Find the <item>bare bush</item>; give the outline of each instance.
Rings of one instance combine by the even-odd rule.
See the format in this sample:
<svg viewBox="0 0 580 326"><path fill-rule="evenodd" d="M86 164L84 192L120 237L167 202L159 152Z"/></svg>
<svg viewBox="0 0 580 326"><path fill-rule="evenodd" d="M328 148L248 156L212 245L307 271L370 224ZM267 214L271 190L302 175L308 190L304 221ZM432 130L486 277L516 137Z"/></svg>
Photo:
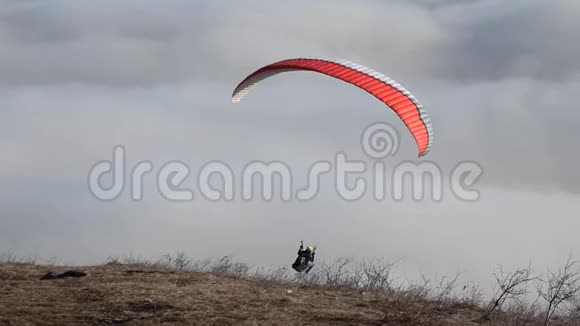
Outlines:
<svg viewBox="0 0 580 326"><path fill-rule="evenodd" d="M282 267L274 268L271 265L267 270L261 267L256 269L252 277L257 280L271 282L286 282L291 280L288 276L288 270L286 267Z"/></svg>
<svg viewBox="0 0 580 326"><path fill-rule="evenodd" d="M381 260L374 259L368 260L366 259L361 262L363 281L362 287L366 290L375 291L383 291L391 293L393 292L392 282L393 284L392 273L393 269L399 262L399 260L392 262L385 262Z"/></svg>
<svg viewBox="0 0 580 326"><path fill-rule="evenodd" d="M173 256L169 254L163 256L160 264L168 268L173 269L179 271L184 271L189 270L192 264L192 260L187 257L184 252L179 252Z"/></svg>
<svg viewBox="0 0 580 326"><path fill-rule="evenodd" d="M394 291L392 284L392 270L397 262L386 262L376 259L370 259L356 260L350 257L340 257L331 262L321 262L309 274L296 274L295 279L301 283L307 285L328 286L326 287L360 289L370 291L379 291L390 292Z"/></svg>
<svg viewBox="0 0 580 326"><path fill-rule="evenodd" d="M460 303L468 305L476 306L480 306L482 304L484 295L482 290L479 285L472 282L468 284L464 285L460 293L458 298Z"/></svg>
<svg viewBox="0 0 580 326"><path fill-rule="evenodd" d="M232 256L224 256L214 264L210 268L211 272L217 273L228 274L232 274L238 276L246 276L249 270L249 266L245 263L234 260Z"/></svg>
<svg viewBox="0 0 580 326"><path fill-rule="evenodd" d="M8 264L12 263L31 264L33 265L38 263L37 257L31 256L33 257L19 257L12 253L9 252L7 253L0 254L0 263L8 263Z"/></svg>
<svg viewBox="0 0 580 326"><path fill-rule="evenodd" d="M107 258L106 265L124 265L136 267L147 268L156 268L161 267L158 260L154 262L152 261L138 256L130 255L123 256L111 256Z"/></svg>
<svg viewBox="0 0 580 326"><path fill-rule="evenodd" d="M566 322L572 325L580 325L580 297L577 297L574 301L570 310L569 313L566 318Z"/></svg>
<svg viewBox="0 0 580 326"><path fill-rule="evenodd" d="M333 263L321 263L316 274L318 274L320 278L321 285L333 287L355 287L359 284L355 284L351 281L352 271L350 268L354 261L354 258L340 258L336 259Z"/></svg>
<svg viewBox="0 0 580 326"><path fill-rule="evenodd" d="M495 279L498 287L498 294L495 296L495 300L492 300L483 317L485 319L489 319L497 311L501 311L502 307L507 300L516 300L528 293L527 284L539 278L535 275L531 264L524 268L519 268L512 272L505 272L500 264L498 272L494 272Z"/></svg>
<svg viewBox="0 0 580 326"><path fill-rule="evenodd" d="M312 272L308 274L298 274L295 280L297 280L301 283L305 285L312 286L323 286L324 284L324 279L321 273L317 272L312 273Z"/></svg>
<svg viewBox="0 0 580 326"><path fill-rule="evenodd" d="M578 265L579 262L574 260L569 255L568 259L562 268L555 272L549 271L548 270L546 278L539 287L538 290L539 295L546 301L547 305L544 317L544 325L548 325L554 314L563 304L574 304L578 299L578 294L580 291L580 268Z"/></svg>
<svg viewBox="0 0 580 326"><path fill-rule="evenodd" d="M400 294L405 298L411 300L425 300L430 296L431 290L430 283L431 285L432 280L424 275L422 275L421 280L410 282L412 281L407 281L408 285L400 290Z"/></svg>
<svg viewBox="0 0 580 326"><path fill-rule="evenodd" d="M211 258L207 258L203 259L200 259L191 261L190 268L193 271L200 272L204 272L208 270L208 269L211 265L213 261Z"/></svg>
<svg viewBox="0 0 580 326"><path fill-rule="evenodd" d="M0 263L14 263L19 262L19 260L14 254L10 253L2 253L4 254L0 254Z"/></svg>
<svg viewBox="0 0 580 326"><path fill-rule="evenodd" d="M511 325L527 325L531 324L535 325L542 320L541 315L542 315L543 307L539 304L538 299L531 303L528 302L525 298L521 297L517 297L512 300L506 305L505 309L504 320Z"/></svg>
<svg viewBox="0 0 580 326"><path fill-rule="evenodd" d="M450 278L446 276L442 276L437 283L434 290L431 296L432 300L441 304L445 303L452 299L453 293L456 287L458 281L461 274L457 273L454 277Z"/></svg>

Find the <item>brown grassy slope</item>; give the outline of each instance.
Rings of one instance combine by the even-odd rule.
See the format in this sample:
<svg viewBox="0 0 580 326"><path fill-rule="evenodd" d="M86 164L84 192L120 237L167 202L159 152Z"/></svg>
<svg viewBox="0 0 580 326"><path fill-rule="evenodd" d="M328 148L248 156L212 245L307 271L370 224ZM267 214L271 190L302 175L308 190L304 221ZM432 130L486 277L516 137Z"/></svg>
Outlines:
<svg viewBox="0 0 580 326"><path fill-rule="evenodd" d="M19 263L0 264L0 324L13 325L38 324L96 324L125 323L135 325L168 323L173 324L208 325L473 325L480 315L477 311L467 307L376 295L344 289L327 289L290 284L268 282L211 273L178 272L150 267L112 264L82 268L76 268L90 273L87 277L78 279L38 280L47 270L64 271L65 267L51 267Z"/></svg>

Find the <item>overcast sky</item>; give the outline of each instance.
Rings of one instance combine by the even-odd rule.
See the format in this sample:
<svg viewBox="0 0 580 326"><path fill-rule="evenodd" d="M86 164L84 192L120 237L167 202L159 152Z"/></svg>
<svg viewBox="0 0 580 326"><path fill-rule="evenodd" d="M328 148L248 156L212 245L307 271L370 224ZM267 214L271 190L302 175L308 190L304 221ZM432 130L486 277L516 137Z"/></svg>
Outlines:
<svg viewBox="0 0 580 326"><path fill-rule="evenodd" d="M3 0L0 9L0 108L1 188L0 251L23 256L54 257L69 263L99 262L108 256L130 254L152 257L181 250L193 256L235 255L254 264L281 265L292 259L300 239L319 243L321 257L347 255L404 258L407 273L447 273L465 270L473 279L484 280L498 263L510 266L534 262L541 267L562 262L570 251L579 250L580 164L577 94L580 90L580 2L573 0L521 0L307 1L275 2L263 0L243 1L79 1ZM153 186L151 175L143 202L132 202L127 192L113 203L95 200L86 186L88 171L98 161L111 159L114 145L121 144L127 149L128 167L144 159L152 162L156 171L171 159L187 162L195 173L207 161L222 160L237 169L254 160L281 160L290 166L302 186L308 167L318 160L331 160L339 150L353 158L364 159L359 143L361 131L372 122L385 121L396 127L401 137L400 151L386 162L391 167L406 160L416 161L416 146L394 114L369 95L349 85L316 74L290 73L266 80L239 105L229 103L234 85L255 69L277 60L302 56L342 57L373 68L402 83L421 101L433 120L435 143L426 159L437 163L446 174L460 161L476 161L485 171L477 185L482 199L468 203L455 199L447 186L442 202L342 201L329 190L309 203L253 202L212 203L196 193L193 203L166 202Z"/></svg>

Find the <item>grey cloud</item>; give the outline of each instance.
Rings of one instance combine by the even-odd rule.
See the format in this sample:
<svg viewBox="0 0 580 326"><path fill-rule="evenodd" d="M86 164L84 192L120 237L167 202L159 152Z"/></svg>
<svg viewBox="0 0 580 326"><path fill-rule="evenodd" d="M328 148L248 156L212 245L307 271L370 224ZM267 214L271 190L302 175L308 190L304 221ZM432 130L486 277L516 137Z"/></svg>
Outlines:
<svg viewBox="0 0 580 326"><path fill-rule="evenodd" d="M481 163L487 170L483 181L493 184L515 189L532 189L536 191L566 191L577 193L580 189L580 185L577 181L578 172L574 166L580 165L580 154L572 149L580 135L577 125L580 120L580 114L576 108L569 104L574 102L575 90L580 86L577 82L568 84L515 79L508 81L438 87L434 89L426 88L422 91L435 112L433 119L436 132L436 138L431 158L437 161L451 164L463 158L469 158Z"/></svg>
<svg viewBox="0 0 580 326"><path fill-rule="evenodd" d="M580 4L575 1L560 0L556 1L534 1L507 3L503 1L483 1L472 6L465 5L447 10L443 9L438 13L453 36L453 42L447 46L442 46L442 55L450 57L446 64L442 66L441 77L464 81L499 80L516 76L526 77L538 80L550 80L559 81L576 79L580 73L580 64L577 58L580 53L580 45L575 41L580 35L580 23L577 18L580 13Z"/></svg>
<svg viewBox="0 0 580 326"><path fill-rule="evenodd" d="M4 27L0 37L4 44L0 57L0 83L5 85L33 83L100 83L119 86L144 85L200 80L230 80L264 63L287 57L309 55L339 56L361 62L394 75L418 79L472 81L498 80L519 76L542 80L568 80L578 75L580 48L575 41L579 29L577 18L580 7L576 2L563 0L547 2L538 0L508 3L494 0L466 1L365 2L341 1L310 2L299 0L288 4L278 4L262 1L248 1L243 4L170 1L161 8L150 3L76 2L28 2L5 9L0 14L0 24Z"/></svg>
<svg viewBox="0 0 580 326"><path fill-rule="evenodd" d="M430 9L435 10L443 8L448 6L463 5L471 5L477 2L482 2L487 0L412 0L409 2L412 2Z"/></svg>
<svg viewBox="0 0 580 326"><path fill-rule="evenodd" d="M14 2L9 6L3 7L0 11L0 25L3 31L0 35L7 37L7 41L13 41L25 43L58 43L77 40L81 35L75 26L75 22L69 19L56 8L49 3L24 1L20 3Z"/></svg>
<svg viewBox="0 0 580 326"><path fill-rule="evenodd" d="M2 22L8 27L3 34L6 46L0 57L0 83L7 85L34 83L99 83L118 86L147 85L188 80L231 80L266 62L290 56L318 55L347 57L380 67L385 57L390 57L391 67L383 67L393 74L421 75L430 70L430 61L423 56L445 35L425 10L402 2L393 4L390 8L371 3L352 9L355 2L349 1L312 3L308 2L281 5L262 1L249 1L243 5L218 3L211 5L201 5L197 2L170 2L164 10L136 9L128 5L112 6L116 9L101 16L94 15L106 8L105 3L81 3L89 8L55 2L48 12L59 12L48 17L45 11L32 8L13 10L11 17L18 16L20 21L41 21L43 24L25 24L25 34L40 41L32 44L24 39L21 25L5 16ZM65 39L71 30L79 36L64 44L55 42L58 38ZM400 25L405 25L409 20L414 22L398 33L390 33ZM56 35L46 36L43 31L49 31Z"/></svg>

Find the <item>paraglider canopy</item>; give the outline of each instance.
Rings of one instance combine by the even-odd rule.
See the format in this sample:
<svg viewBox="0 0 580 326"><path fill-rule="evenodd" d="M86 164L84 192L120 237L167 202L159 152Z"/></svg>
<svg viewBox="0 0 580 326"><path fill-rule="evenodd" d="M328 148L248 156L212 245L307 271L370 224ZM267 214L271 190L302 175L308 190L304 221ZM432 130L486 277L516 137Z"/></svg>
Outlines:
<svg viewBox="0 0 580 326"><path fill-rule="evenodd" d="M369 68L342 59L322 58L297 58L280 61L263 67L248 76L238 84L232 95L232 103L238 103L244 97L255 84L269 77L283 72L303 70L321 73L338 79L354 85L371 94L392 109L400 118L411 133L417 145L419 152L418 156L422 157L428 153L433 143L433 135L431 121L425 110L415 97L398 83L384 75Z"/></svg>

